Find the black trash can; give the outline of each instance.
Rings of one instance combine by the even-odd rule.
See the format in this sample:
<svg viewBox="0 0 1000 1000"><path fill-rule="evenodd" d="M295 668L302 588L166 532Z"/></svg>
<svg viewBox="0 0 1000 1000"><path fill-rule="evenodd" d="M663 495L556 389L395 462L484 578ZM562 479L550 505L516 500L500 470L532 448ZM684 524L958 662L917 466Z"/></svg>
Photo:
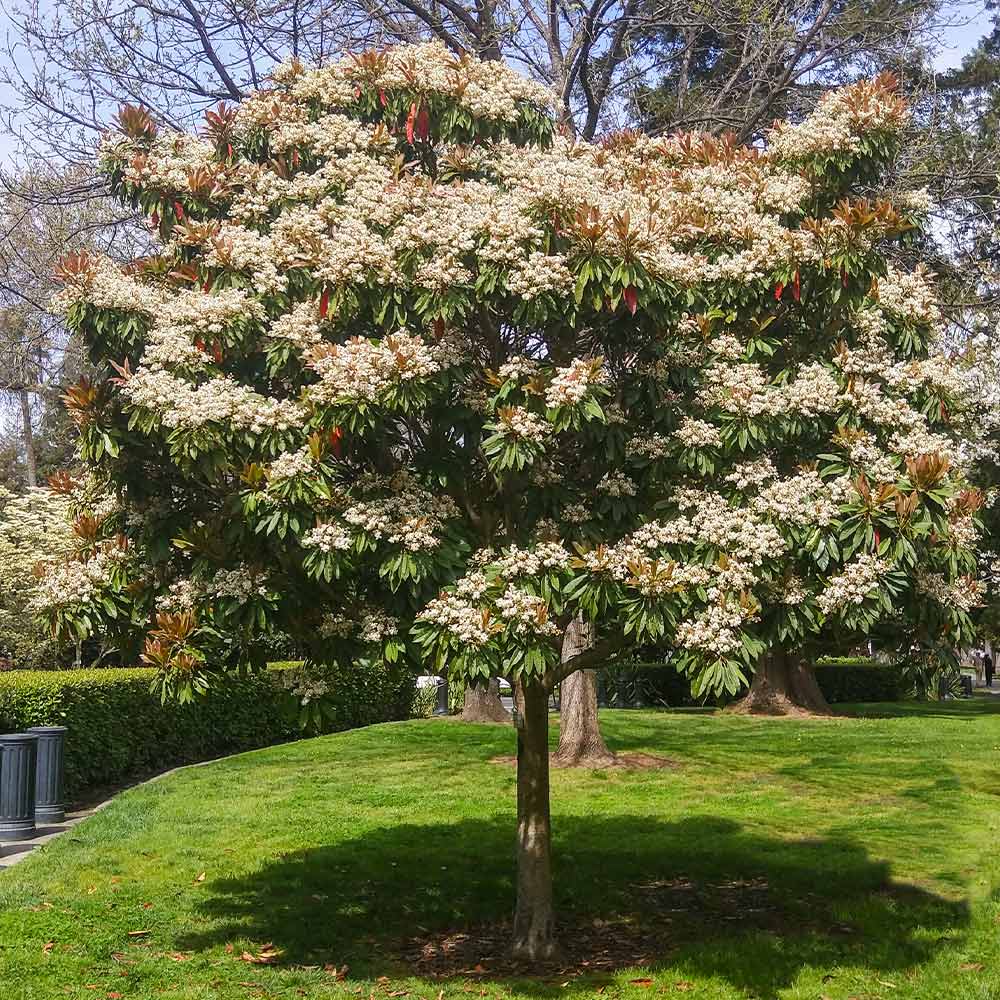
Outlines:
<svg viewBox="0 0 1000 1000"><path fill-rule="evenodd" d="M38 742L35 797L35 815L36 823L61 823L65 818L64 787L64 749L66 726L41 726L28 728L27 733L37 735Z"/></svg>
<svg viewBox="0 0 1000 1000"><path fill-rule="evenodd" d="M437 687L437 701L436 706L433 712L433 716L445 716L449 714L449 690L447 678L441 676L440 681Z"/></svg>
<svg viewBox="0 0 1000 1000"><path fill-rule="evenodd" d="M0 735L0 839L13 840L29 838L35 833L35 795L38 735L30 733Z"/></svg>

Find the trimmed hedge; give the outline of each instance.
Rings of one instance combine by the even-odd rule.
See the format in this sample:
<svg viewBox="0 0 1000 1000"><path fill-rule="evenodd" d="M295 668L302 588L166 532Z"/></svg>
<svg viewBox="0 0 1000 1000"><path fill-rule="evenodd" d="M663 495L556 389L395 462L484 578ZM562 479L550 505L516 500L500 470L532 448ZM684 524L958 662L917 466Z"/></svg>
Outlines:
<svg viewBox="0 0 1000 1000"><path fill-rule="evenodd" d="M864 658L839 658L833 662L821 661L814 667L817 683L829 703L852 702L892 702L901 700L906 694L902 666L875 663Z"/></svg>
<svg viewBox="0 0 1000 1000"><path fill-rule="evenodd" d="M820 659L814 667L817 683L829 703L901 701L906 692L901 666L876 663L865 657L832 657ZM608 668L605 672L605 683L608 700L612 706L626 706L637 702L652 706L689 707L702 704L713 705L728 703L729 699L721 700L709 698L703 702L691 697L689 679L682 675L668 662L637 662ZM734 701L746 692L739 692Z"/></svg>
<svg viewBox="0 0 1000 1000"><path fill-rule="evenodd" d="M114 784L144 773L295 739L301 733L287 713L276 669L247 676L227 678L191 704L161 703L158 695L149 690L155 671L141 668L95 669L48 671L11 671L0 674L0 732L20 731L35 725L66 725L66 791L70 800L91 788ZM344 668L336 671L335 711L324 731L335 731L407 717L413 697L413 679L381 668L365 671Z"/></svg>

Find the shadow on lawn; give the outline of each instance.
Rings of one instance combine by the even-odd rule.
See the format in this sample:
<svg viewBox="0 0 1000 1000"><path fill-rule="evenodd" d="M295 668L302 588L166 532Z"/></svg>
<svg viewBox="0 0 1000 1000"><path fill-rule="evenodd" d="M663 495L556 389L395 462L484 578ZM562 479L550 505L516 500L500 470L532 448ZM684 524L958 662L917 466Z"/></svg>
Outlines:
<svg viewBox="0 0 1000 1000"><path fill-rule="evenodd" d="M967 906L891 881L888 863L870 858L851 840L786 840L764 837L733 822L705 816L669 823L639 815L611 820L566 816L557 818L556 869L558 915L569 966L582 969L581 960L598 956L606 944L612 960L593 963L588 971L640 964L654 969L669 965L673 976L717 976L764 999L792 983L804 967L863 966L886 974L928 961L940 941L968 924ZM275 943L287 964L349 964L351 976L453 975L482 961L490 980L519 980L521 990L542 997L561 992L557 983L538 979L525 983L521 971L506 964L499 946L513 903L510 820L502 818L445 824L392 826L344 843L284 855L249 876L206 883L201 911L215 926L177 941L179 949L213 948L238 938ZM440 947L462 929L472 932L450 962L440 960ZM438 960L425 956L436 947Z"/></svg>

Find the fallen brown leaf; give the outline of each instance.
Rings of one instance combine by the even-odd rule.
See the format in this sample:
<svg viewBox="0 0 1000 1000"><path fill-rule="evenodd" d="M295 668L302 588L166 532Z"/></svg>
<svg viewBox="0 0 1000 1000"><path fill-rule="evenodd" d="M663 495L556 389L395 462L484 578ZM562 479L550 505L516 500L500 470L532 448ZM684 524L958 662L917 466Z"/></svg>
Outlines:
<svg viewBox="0 0 1000 1000"><path fill-rule="evenodd" d="M241 960L253 964L276 964L279 960L280 954L271 942L263 946L257 955L244 951L241 955Z"/></svg>
<svg viewBox="0 0 1000 1000"><path fill-rule="evenodd" d="M200 883L205 881L206 877L206 872L201 872L193 881L196 883Z"/></svg>
<svg viewBox="0 0 1000 1000"><path fill-rule="evenodd" d="M962 963L959 967L961 971L980 971L984 968L984 964L980 962L970 962L966 963Z"/></svg>
<svg viewBox="0 0 1000 1000"><path fill-rule="evenodd" d="M128 934L129 937L139 937L147 935L152 932L148 929L144 929L142 930L137 930L129 931Z"/></svg>
<svg viewBox="0 0 1000 1000"><path fill-rule="evenodd" d="M653 980L649 978L637 978L629 981L631 984L646 987L653 985Z"/></svg>
<svg viewBox="0 0 1000 1000"><path fill-rule="evenodd" d="M44 944L42 949L43 953L48 954L51 952L54 947L55 942L51 940Z"/></svg>

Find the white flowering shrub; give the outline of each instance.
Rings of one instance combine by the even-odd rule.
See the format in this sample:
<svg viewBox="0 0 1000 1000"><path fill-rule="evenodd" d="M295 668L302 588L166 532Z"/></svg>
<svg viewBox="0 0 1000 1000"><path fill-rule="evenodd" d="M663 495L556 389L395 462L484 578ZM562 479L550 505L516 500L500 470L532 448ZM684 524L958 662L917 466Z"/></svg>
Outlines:
<svg viewBox="0 0 1000 1000"><path fill-rule="evenodd" d="M16 668L51 668L57 666L64 650L36 612L38 607L51 607L58 579L71 576L73 564L64 561L75 548L70 502L65 495L46 488L38 488L19 495L0 489L0 655L6 665ZM51 576L43 573L48 562L55 568Z"/></svg>
<svg viewBox="0 0 1000 1000"><path fill-rule="evenodd" d="M210 113L199 136L162 129L142 109L124 109L100 156L111 189L148 216L160 250L123 271L81 255L63 262L60 307L111 377L70 391L84 458L123 500L128 559L107 554L92 573L118 572L113 588L133 609L80 600L56 624L113 632L137 617L151 624L145 657L182 696L255 659L255 640L274 627L311 640L316 658L408 660L470 680L502 675L522 681L531 738L553 684L615 648L660 641L678 646L696 691L737 690L770 647L803 648L829 634L862 635L885 615L918 614L961 637L970 627L963 577L973 572L979 494L966 488L958 440L966 411L962 379L937 349L940 322L928 274L890 265L892 251L916 235L920 215L879 196L907 115L888 78L831 94L805 123L776 126L763 147L741 148L731 136L615 134L596 144L576 141L555 126L549 93L501 64L455 59L435 44L354 56L313 71L290 62L259 95ZM560 662L566 626L581 615L597 624L598 647Z"/></svg>

